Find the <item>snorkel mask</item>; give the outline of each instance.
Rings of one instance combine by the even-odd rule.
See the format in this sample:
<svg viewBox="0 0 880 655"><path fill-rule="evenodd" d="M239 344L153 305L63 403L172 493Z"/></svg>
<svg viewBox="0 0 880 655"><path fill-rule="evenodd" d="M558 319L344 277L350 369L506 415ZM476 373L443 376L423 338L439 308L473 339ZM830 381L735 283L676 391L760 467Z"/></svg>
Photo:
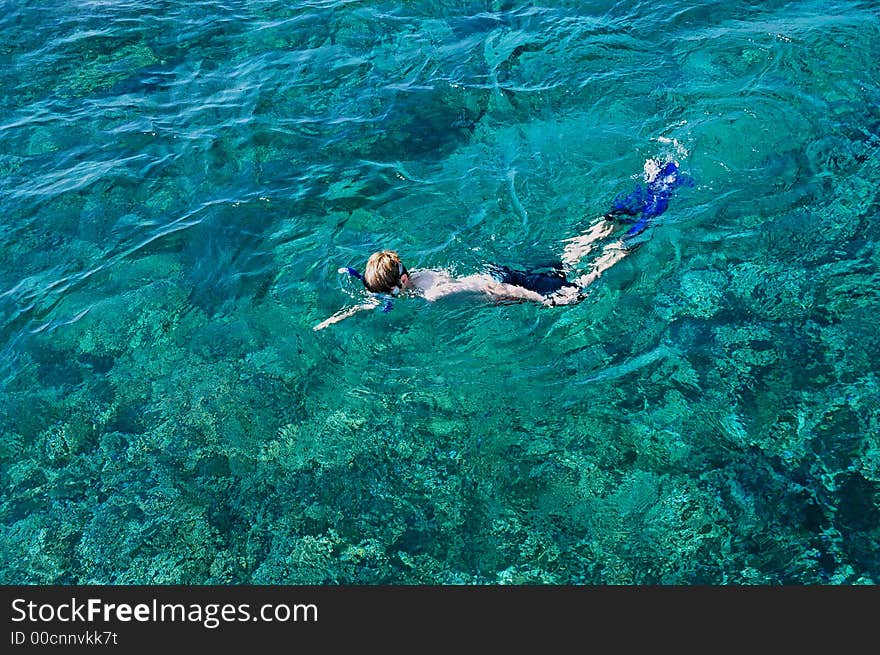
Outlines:
<svg viewBox="0 0 880 655"><path fill-rule="evenodd" d="M338 269L338 273L343 274L347 274L351 277L359 279L370 294L377 297L384 299L382 310L383 314L389 312L393 307L393 298L399 295L402 289L400 285L396 285L391 289L390 294L386 293L370 291L363 274L351 267L342 267ZM399 275L399 280L405 275L409 275L407 269L400 262L398 271Z"/></svg>

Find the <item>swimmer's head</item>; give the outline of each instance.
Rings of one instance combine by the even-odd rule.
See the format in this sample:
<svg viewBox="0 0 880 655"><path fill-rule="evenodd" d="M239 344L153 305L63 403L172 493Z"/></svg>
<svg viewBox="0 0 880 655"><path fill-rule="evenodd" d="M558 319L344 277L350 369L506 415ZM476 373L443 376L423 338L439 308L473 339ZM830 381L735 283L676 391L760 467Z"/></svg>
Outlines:
<svg viewBox="0 0 880 655"><path fill-rule="evenodd" d="M396 295L409 284L409 273L402 264L397 252L386 250L375 253L368 259L363 277L364 284L368 291L375 293L388 293Z"/></svg>

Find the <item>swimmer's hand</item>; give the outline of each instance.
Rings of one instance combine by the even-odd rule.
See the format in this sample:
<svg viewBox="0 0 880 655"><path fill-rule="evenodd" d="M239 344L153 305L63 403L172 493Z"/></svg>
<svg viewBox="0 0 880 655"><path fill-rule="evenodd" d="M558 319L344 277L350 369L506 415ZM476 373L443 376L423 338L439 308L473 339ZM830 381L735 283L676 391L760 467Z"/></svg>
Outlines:
<svg viewBox="0 0 880 655"><path fill-rule="evenodd" d="M370 310L375 309L378 305L378 303L363 303L363 304L340 310L317 325L313 327L313 331L317 331L339 322L363 310Z"/></svg>

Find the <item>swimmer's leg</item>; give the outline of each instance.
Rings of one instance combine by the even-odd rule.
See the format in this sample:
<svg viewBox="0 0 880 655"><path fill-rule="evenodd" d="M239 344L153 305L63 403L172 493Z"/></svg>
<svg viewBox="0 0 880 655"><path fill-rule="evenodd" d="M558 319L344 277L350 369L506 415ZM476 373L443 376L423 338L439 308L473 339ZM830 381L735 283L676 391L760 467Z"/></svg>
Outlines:
<svg viewBox="0 0 880 655"><path fill-rule="evenodd" d="M610 211L596 222L584 233L564 240L565 244L562 255L562 263L569 269L574 268L582 258L589 254L595 248L596 242L610 235L614 228L613 215Z"/></svg>
<svg viewBox="0 0 880 655"><path fill-rule="evenodd" d="M575 279L574 282L580 289L584 289L594 282L606 271L629 254L632 250L627 243L622 240L618 240L609 244L603 249L602 253L592 265L590 272Z"/></svg>

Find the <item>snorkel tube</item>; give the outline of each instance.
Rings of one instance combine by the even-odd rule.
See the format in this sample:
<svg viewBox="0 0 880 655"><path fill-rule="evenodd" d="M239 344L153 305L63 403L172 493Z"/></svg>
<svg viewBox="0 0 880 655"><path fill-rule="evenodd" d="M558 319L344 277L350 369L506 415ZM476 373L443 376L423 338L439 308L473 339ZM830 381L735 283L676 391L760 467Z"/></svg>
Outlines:
<svg viewBox="0 0 880 655"><path fill-rule="evenodd" d="M338 274L347 274L350 276L360 280L366 285L363 275L355 269L351 267L342 267L338 269Z"/></svg>

